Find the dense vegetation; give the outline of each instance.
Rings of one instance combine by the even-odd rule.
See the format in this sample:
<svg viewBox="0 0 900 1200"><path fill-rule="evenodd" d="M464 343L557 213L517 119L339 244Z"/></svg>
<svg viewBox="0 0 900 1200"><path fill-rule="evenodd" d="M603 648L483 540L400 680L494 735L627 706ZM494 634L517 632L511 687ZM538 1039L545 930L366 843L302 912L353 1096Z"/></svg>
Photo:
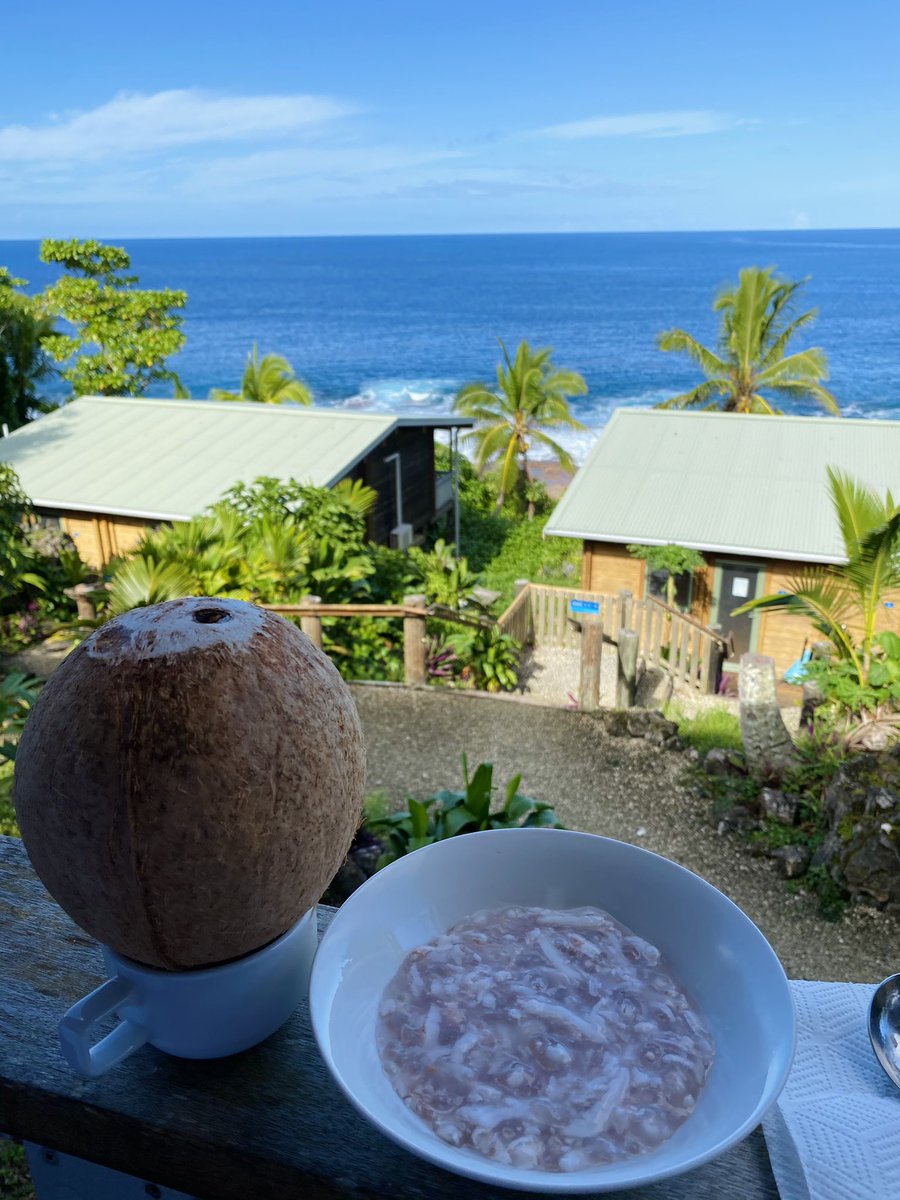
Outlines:
<svg viewBox="0 0 900 1200"><path fill-rule="evenodd" d="M217 504L191 521L149 531L131 555L108 565L105 581L98 581L99 622L133 607L192 594L234 597L261 603L299 603L311 593L328 603L400 603L407 594L423 591L428 601L459 613L459 619L428 619L427 672L432 683L497 691L516 688L521 646L478 617L496 616L512 597L516 578L565 583L577 574L580 552L578 543L541 537L550 505L543 487L534 489L536 520L523 523L516 494L498 511L496 480L478 476L469 461L461 461L461 534L472 555L459 558L438 527L429 543L405 553L368 542L365 521L376 496L362 484L345 482L330 490L267 478L233 487ZM13 471L0 467L0 559L4 567L0 589L0 652L11 652L58 629L72 633L76 610L66 590L87 578L88 572L66 535L38 527ZM403 678L402 623L398 618L324 618L323 644L345 678L396 681ZM500 594L488 604L483 588ZM447 452L438 450L441 467Z"/></svg>

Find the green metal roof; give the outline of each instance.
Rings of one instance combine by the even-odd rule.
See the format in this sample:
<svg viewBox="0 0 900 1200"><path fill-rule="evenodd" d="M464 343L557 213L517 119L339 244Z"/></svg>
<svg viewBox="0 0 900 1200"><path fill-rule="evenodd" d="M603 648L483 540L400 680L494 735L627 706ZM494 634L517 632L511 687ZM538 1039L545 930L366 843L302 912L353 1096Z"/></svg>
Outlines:
<svg viewBox="0 0 900 1200"><path fill-rule="evenodd" d="M114 514L161 520L187 520L218 500L231 485L265 475L331 487L398 427L412 425L435 427L471 424L455 418L399 418L390 414L352 413L250 403L107 397L82 397L0 439L0 459L13 465L26 492L37 507Z"/></svg>
<svg viewBox="0 0 900 1200"><path fill-rule="evenodd" d="M827 488L826 467L840 468L873 488L900 496L900 421L617 409L545 527L548 534L619 543L676 544L707 551L815 562L843 562L842 543Z"/></svg>

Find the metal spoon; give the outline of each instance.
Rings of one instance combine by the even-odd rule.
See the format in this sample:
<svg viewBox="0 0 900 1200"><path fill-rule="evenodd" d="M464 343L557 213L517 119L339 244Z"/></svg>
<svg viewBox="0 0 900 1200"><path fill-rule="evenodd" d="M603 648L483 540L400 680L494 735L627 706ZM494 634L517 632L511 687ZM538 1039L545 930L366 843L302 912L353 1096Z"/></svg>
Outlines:
<svg viewBox="0 0 900 1200"><path fill-rule="evenodd" d="M885 1072L895 1085L900 1089L900 974L896 974L882 981L871 999L868 1024L870 1038L877 1058Z"/></svg>

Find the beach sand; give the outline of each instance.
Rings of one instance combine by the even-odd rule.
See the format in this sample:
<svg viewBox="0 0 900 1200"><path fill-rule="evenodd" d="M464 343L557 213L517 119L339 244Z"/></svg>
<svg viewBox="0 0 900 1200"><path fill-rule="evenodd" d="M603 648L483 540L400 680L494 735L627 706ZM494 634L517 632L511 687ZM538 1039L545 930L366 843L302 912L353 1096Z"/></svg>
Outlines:
<svg viewBox="0 0 900 1200"><path fill-rule="evenodd" d="M534 477L543 482L551 499L557 500L562 496L574 475L564 469L557 460L533 460L530 465Z"/></svg>

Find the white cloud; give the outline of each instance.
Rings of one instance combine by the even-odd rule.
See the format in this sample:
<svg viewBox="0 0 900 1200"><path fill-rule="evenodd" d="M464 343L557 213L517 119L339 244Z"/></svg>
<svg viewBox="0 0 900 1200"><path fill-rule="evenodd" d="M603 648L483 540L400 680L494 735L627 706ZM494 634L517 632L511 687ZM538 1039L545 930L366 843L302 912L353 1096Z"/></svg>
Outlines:
<svg viewBox="0 0 900 1200"><path fill-rule="evenodd" d="M93 161L114 157L132 157L172 147L266 137L280 137L303 131L308 133L355 110L329 97L309 95L224 96L196 89L177 89L148 94L120 92L110 101L91 110L56 117L38 126L10 125L0 128L0 162L35 163Z"/></svg>
<svg viewBox="0 0 900 1200"><path fill-rule="evenodd" d="M727 114L706 110L687 110L681 111L643 113L614 116L596 116L582 120L549 126L533 131L533 135L563 140L575 140L626 137L655 138L689 136L722 132L740 125L753 124L752 120L735 118Z"/></svg>
<svg viewBox="0 0 900 1200"><path fill-rule="evenodd" d="M181 188L187 194L209 195L262 194L266 185L281 185L306 190L317 184L332 185L335 181L359 187L361 180L395 171L407 172L432 163L462 158L461 151L420 149L391 145L349 145L341 146L286 147L253 152L242 155L224 156L192 163Z"/></svg>
<svg viewBox="0 0 900 1200"><path fill-rule="evenodd" d="M804 211L795 211L792 215L790 222L790 228L803 230L812 228L811 218L808 213Z"/></svg>

